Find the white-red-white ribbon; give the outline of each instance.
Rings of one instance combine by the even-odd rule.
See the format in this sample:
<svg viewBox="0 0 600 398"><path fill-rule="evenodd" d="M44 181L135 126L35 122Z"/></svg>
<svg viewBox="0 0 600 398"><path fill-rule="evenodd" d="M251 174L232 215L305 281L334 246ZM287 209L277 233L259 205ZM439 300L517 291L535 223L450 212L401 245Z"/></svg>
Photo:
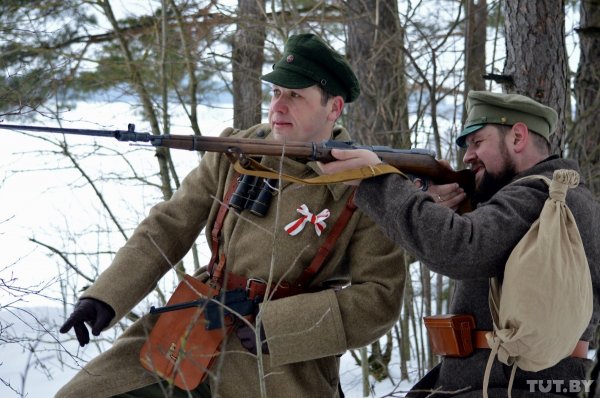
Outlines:
<svg viewBox="0 0 600 398"><path fill-rule="evenodd" d="M325 209L316 215L311 213L306 205L302 204L297 210L298 213L302 214L302 217L290 223L285 226L285 230L289 235L294 236L303 230L304 226L308 223L314 224L316 233L319 237L326 226L325 220L331 215L328 209Z"/></svg>

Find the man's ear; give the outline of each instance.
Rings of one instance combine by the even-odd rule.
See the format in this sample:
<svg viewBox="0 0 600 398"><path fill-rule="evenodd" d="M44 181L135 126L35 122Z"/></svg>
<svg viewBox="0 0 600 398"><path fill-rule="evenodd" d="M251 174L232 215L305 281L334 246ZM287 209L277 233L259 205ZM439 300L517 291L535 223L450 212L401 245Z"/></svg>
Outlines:
<svg viewBox="0 0 600 398"><path fill-rule="evenodd" d="M335 122L341 115L344 105L344 101L341 96L336 96L332 98L331 102L331 106L328 119Z"/></svg>
<svg viewBox="0 0 600 398"><path fill-rule="evenodd" d="M513 142L512 143L514 151L518 153L523 151L527 146L529 139L529 131L527 125L521 122L518 122L512 126L512 138Z"/></svg>

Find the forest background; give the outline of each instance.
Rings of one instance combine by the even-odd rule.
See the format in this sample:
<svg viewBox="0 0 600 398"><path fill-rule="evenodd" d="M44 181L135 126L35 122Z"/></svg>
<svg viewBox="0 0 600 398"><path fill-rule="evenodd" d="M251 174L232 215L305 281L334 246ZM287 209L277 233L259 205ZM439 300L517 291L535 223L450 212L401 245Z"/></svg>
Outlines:
<svg viewBox="0 0 600 398"><path fill-rule="evenodd" d="M136 130L160 134L216 135L227 126L245 128L265 120L270 90L258 79L279 57L288 35L310 31L327 39L352 62L361 83L362 96L347 107L341 122L358 143L407 148L428 148L460 170L462 155L452 143L463 124L465 94L472 89L522 93L558 109L560 121L552 146L555 153L579 160L587 185L600 198L600 75L600 5L598 1L456 0L399 1L381 0L274 0L203 1L183 0L107 1L103 0L30 1L4 0L0 5L0 121L5 123L46 125L71 128L126 129L126 123L136 123ZM115 140L8 131L1 131L0 162L0 236L3 256L0 262L0 395L5 396L50 396L91 357L108 348L121 332L152 305L165 303L178 281L177 274L168 275L130 315L84 350L79 348L73 336L56 332L81 292L103 270L153 204L170 197L180 181L198 161L201 154L120 143ZM453 283L406 256L405 265L409 274L401 319L379 342L343 355L342 386L349 396L403 396L406 389L435 364L420 320L424 315L446 312ZM208 261L208 251L202 235L178 269L190 273Z"/></svg>

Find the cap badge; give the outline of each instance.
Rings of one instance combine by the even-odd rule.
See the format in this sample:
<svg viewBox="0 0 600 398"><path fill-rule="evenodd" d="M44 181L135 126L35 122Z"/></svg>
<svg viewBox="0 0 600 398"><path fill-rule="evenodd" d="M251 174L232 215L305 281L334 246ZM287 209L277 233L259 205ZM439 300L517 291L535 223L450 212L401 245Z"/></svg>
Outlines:
<svg viewBox="0 0 600 398"><path fill-rule="evenodd" d="M294 56L292 55L288 55L286 59L287 64L288 63L292 63L294 60Z"/></svg>

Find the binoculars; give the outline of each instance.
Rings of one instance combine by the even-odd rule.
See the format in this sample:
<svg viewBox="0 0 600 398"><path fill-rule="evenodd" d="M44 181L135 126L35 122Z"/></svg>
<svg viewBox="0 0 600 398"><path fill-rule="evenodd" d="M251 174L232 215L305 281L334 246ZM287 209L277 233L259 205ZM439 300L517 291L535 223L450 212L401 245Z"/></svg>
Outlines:
<svg viewBox="0 0 600 398"><path fill-rule="evenodd" d="M260 217L264 217L267 213L272 199L273 193L277 189L278 179L266 179L254 176L246 175L238 177L238 185L230 200L229 205L239 212L247 208L253 214Z"/></svg>

